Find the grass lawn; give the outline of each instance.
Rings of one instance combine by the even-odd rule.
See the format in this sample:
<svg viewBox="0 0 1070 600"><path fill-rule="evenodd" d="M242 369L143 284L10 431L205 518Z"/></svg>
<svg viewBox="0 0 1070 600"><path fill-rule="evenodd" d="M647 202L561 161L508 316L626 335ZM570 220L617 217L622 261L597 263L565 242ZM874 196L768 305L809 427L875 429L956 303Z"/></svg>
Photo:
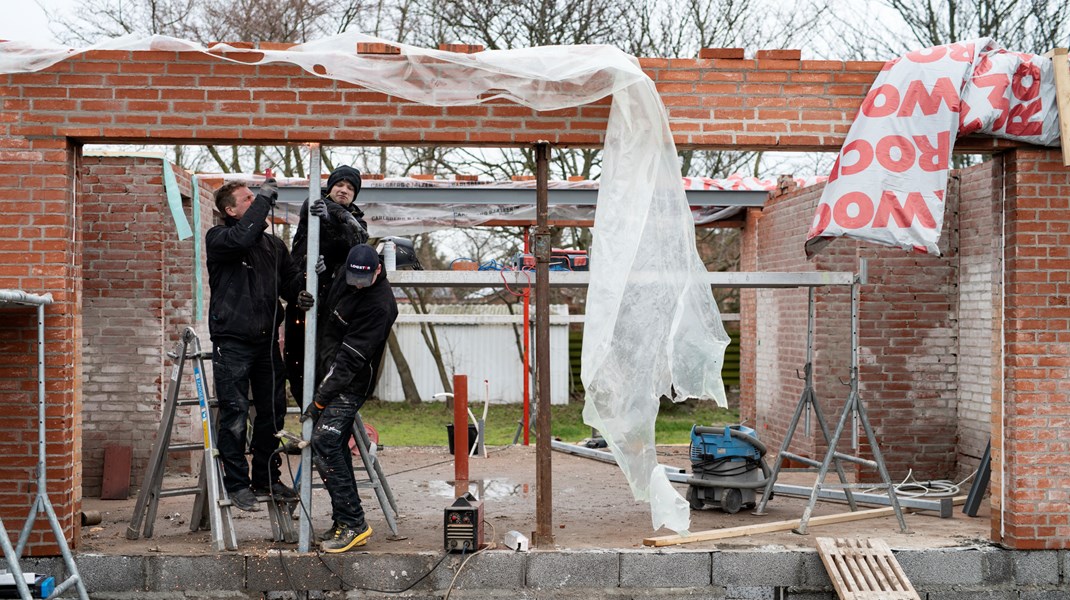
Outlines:
<svg viewBox="0 0 1070 600"><path fill-rule="evenodd" d="M378 431L381 444L388 446L445 446L447 442L446 424L453 421L452 411L447 411L445 402L423 403L414 407L403 403L370 401L361 410L362 419ZM738 410L721 409L711 402L688 401L680 404L663 402L656 424L656 439L659 444L685 444L689 442L691 426L696 425L738 424ZM552 433L565 442L576 442L591 436L591 428L582 422L583 401L574 401L564 406L553 406L551 410ZM487 444L491 446L505 445L512 442L522 415L522 407L518 405L492 405L489 409L487 419ZM483 405L469 405L478 419L482 415Z"/></svg>

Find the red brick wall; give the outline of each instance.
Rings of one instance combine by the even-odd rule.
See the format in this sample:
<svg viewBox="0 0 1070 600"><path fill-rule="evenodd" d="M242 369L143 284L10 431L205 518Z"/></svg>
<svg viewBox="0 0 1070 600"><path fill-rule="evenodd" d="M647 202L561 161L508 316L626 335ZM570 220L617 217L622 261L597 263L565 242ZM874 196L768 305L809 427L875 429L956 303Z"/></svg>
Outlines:
<svg viewBox="0 0 1070 600"><path fill-rule="evenodd" d="M57 64L39 73L0 75L0 225L0 287L52 293L57 303L48 308L50 431L54 432L49 474L60 493L53 500L66 532L76 539L81 495L81 411L82 283L81 226L74 197L81 185L75 178L79 144L95 142L180 143L254 143L261 141L512 146L543 139L566 146L600 146L609 112L608 99L592 105L540 114L504 101L472 107L435 108L419 106L351 85L325 80L288 65L248 66L193 53L94 51ZM865 93L882 64L871 62L654 58L640 61L663 97L677 144L682 148L721 149L838 150ZM32 377L24 371L33 349L32 323L13 320L0 324L0 370L10 369L20 388L0 392L0 418L15 420L2 442L13 459L0 467L0 515L16 525L29 503L25 459L34 453L24 407L33 402ZM946 414L938 365L924 365L925 403L932 404L933 418L926 420L924 432L943 431ZM933 307L924 310L934 333L920 342L943 344L941 311ZM1015 145L988 138L972 138L959 144L959 149L1009 148ZM842 388L822 384L819 394L841 398ZM51 548L34 546L30 552L50 553ZM820 357L819 362L831 365L843 362Z"/></svg>
<svg viewBox="0 0 1070 600"><path fill-rule="evenodd" d="M926 257L845 240L836 241L812 261L806 261L802 245L823 186L815 186L770 200L760 217L747 224L745 253L757 271L857 271L861 257L868 261L868 280L860 289L859 328L859 392L893 479L903 478L911 468L918 478L944 478L954 474L955 460L956 410L955 252L946 252L944 257ZM740 315L748 328L753 320L755 346L749 350L753 367L753 388L744 387L744 413L755 422L768 445L780 447L804 385L797 376L805 366L807 314L807 290L802 288L748 291L751 301ZM831 433L835 428L851 389L844 383L850 379L851 341L850 287L815 287L814 389ZM793 439L792 451L821 459L826 448L815 420L808 436L801 424ZM850 454L850 427L837 448ZM871 455L860 427L861 455ZM876 478L876 471L862 470L859 475L867 479ZM954 221L954 200L948 199L950 220ZM944 244L955 238L945 225Z"/></svg>
<svg viewBox="0 0 1070 600"><path fill-rule="evenodd" d="M1003 517L1002 524L993 519L993 537L1014 548L1070 548L1070 514L1066 509L1066 497L1070 484L1070 472L1067 468L1068 443L1066 433L1070 427L1070 307L1070 172L1063 166L1060 150L1026 149L1008 154L1005 169L1006 195L1004 206L1005 227L1003 320L1003 360L1002 411L996 410L1000 394L993 394L993 446L1002 447L1004 495L1001 515L996 497L996 518ZM999 477L1000 464L993 462L993 477Z"/></svg>
<svg viewBox="0 0 1070 600"><path fill-rule="evenodd" d="M85 377L83 388L84 407L82 441L84 495L95 496L100 494L104 450L109 444L133 447L131 487L140 486L156 435L171 362L166 356L182 329L193 320L193 239L179 240L165 195L162 169L166 167L160 159L140 157L90 157L83 158L81 207L84 245L83 345L82 354ZM190 408L183 408L175 430L175 440L188 440L199 428L190 427ZM175 169L188 221L192 222L189 175ZM176 457L178 466L190 467L191 457Z"/></svg>

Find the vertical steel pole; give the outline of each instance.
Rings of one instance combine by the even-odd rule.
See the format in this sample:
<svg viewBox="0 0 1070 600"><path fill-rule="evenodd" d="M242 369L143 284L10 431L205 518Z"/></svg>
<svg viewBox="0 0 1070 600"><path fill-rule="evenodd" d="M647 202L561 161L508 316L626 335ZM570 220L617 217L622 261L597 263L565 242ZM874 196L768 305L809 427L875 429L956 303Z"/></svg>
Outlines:
<svg viewBox="0 0 1070 600"><path fill-rule="evenodd" d="M523 445L528 446L530 442L529 436L530 430L530 400L531 396L530 383L531 379L530 358L530 286L526 286L523 293L523 324L522 328L524 337L523 346L523 414L522 418L523 436ZM529 228L526 228L524 234L524 245L523 249L525 254L530 252Z"/></svg>
<svg viewBox="0 0 1070 600"><path fill-rule="evenodd" d="M548 223L548 175L549 143L539 142L535 144L536 154L536 180L537 221L535 237L536 279L536 344L536 362L538 407L536 418L536 519L535 544L540 547L548 547L554 543L552 509L551 439L549 344L549 288L550 234Z"/></svg>
<svg viewBox="0 0 1070 600"><path fill-rule="evenodd" d="M311 490L312 474L311 446L307 446L302 450L301 459L300 499L304 508L300 511L298 549L301 553L310 551L311 533ZM305 314L303 373L303 391L304 409L313 401L315 380L316 354L317 310L321 307L315 306ZM317 296L318 284L318 274L315 267L319 255L320 237L320 219L310 214L307 223L307 252L305 269L306 277L306 289L312 296ZM310 155L309 174L309 204L320 197L321 180L320 173L320 145L312 142L309 146ZM311 438L313 425L312 421L305 421L302 426L302 437L307 440Z"/></svg>

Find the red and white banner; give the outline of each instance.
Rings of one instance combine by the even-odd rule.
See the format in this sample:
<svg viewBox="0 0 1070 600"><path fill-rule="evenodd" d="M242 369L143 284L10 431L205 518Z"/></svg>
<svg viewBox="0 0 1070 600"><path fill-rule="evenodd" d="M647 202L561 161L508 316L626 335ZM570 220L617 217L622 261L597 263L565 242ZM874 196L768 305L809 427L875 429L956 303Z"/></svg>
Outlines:
<svg viewBox="0 0 1070 600"><path fill-rule="evenodd" d="M944 198L954 140L970 133L981 133L1043 145L1058 145L1059 131L1052 61L1046 57L1004 51L987 38L915 51L887 63L866 96L830 174L804 247L809 258L840 236L939 255L938 242L943 222Z"/></svg>

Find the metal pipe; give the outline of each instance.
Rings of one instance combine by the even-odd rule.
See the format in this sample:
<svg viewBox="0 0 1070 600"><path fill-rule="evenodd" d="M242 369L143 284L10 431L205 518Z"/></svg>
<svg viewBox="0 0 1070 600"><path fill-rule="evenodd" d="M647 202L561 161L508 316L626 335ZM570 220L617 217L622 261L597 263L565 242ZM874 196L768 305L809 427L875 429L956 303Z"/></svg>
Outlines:
<svg viewBox="0 0 1070 600"><path fill-rule="evenodd" d="M467 376L455 374L453 380L453 393L454 423L453 440L455 469L454 480L455 489L467 491L467 483L469 478L468 431L468 383Z"/></svg>
<svg viewBox="0 0 1070 600"><path fill-rule="evenodd" d="M523 378L523 414L522 418L523 438L523 445L527 447L530 443L530 420L531 406L530 401L531 395L530 382L531 378L530 355L530 286L525 286L523 294ZM526 228L524 234L524 254L530 253L530 230Z"/></svg>
<svg viewBox="0 0 1070 600"><path fill-rule="evenodd" d="M319 306L314 306L305 316L303 372L303 383L302 390L305 409L313 401L315 380L317 313ZM300 492L301 502L305 509L300 511L298 549L301 553L310 551L311 535L311 489L312 473L311 446L302 449L301 458L301 479ZM307 221L307 251L305 268L306 278L306 290L315 297L318 290L318 274L315 268L319 253L320 241L320 219L309 214ZM309 178L309 205L320 197L321 180L320 173L320 147L318 143L310 143ZM311 439L314 423L307 419L302 426L302 437L307 440Z"/></svg>
<svg viewBox="0 0 1070 600"><path fill-rule="evenodd" d="M18 303L32 305L41 305L50 304L54 301L50 292L43 295L30 294L22 290L4 289L0 291L0 301Z"/></svg>
<svg viewBox="0 0 1070 600"><path fill-rule="evenodd" d="M539 142L535 144L536 156L536 193L537 221L535 237L536 277L536 362L538 409L536 419L536 517L535 546L548 547L553 544L551 448L549 322L549 264L551 252L550 232L548 224L548 174L549 146L548 142Z"/></svg>

